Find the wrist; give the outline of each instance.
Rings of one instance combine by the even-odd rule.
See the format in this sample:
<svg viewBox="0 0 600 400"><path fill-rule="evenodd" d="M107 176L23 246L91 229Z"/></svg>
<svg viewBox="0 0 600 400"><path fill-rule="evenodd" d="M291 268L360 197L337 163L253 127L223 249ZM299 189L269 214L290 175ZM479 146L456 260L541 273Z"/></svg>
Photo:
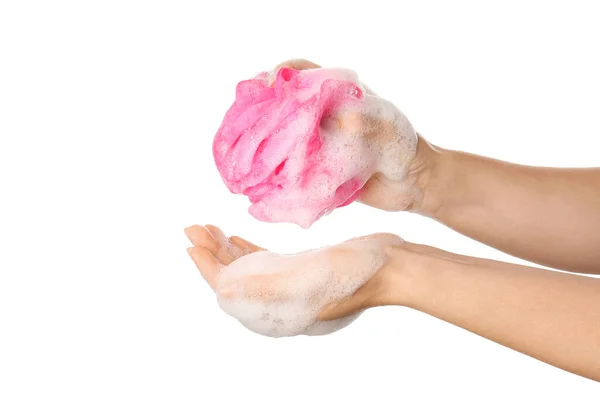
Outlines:
<svg viewBox="0 0 600 400"><path fill-rule="evenodd" d="M436 146L426 141L423 137L419 136L417 151L413 162L411 166L409 174L413 176L416 188L416 193L415 198L408 211L416 213L436 219L444 203L444 199L448 196L453 187L454 162L455 158L454 152Z"/></svg>
<svg viewBox="0 0 600 400"><path fill-rule="evenodd" d="M381 293L382 305L387 305L406 306L411 307L414 303L418 294L423 273L429 261L427 260L428 256L417 249L422 246L415 244L406 242L400 245L390 245L386 247L387 261L383 268L384 272Z"/></svg>
<svg viewBox="0 0 600 400"><path fill-rule="evenodd" d="M382 292L382 297L385 301L384 305L403 306L423 311L431 302L443 298L449 293L445 290L460 286L460 282L465 279L465 267L471 264L471 260L467 257L419 244L406 242L401 245L394 245L387 248L389 261L386 265L385 283Z"/></svg>

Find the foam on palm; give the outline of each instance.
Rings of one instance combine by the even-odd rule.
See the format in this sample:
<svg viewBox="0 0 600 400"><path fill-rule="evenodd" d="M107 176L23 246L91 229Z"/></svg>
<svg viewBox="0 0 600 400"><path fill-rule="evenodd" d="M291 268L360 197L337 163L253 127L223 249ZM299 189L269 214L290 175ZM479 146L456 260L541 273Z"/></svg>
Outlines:
<svg viewBox="0 0 600 400"><path fill-rule="evenodd" d="M235 102L227 112L214 140L213 153L216 164L224 182L231 192L248 196L252 204L248 211L258 220L270 222L292 222L306 228L323 216L354 201L360 194L361 188L374 173L380 172L391 179L401 180L406 174L409 161L414 157L417 139L414 130L404 115L391 103L375 95L364 86L353 71L342 69L315 69L299 71L288 68L278 70L273 86L269 85L267 73L259 74L256 78L240 82L237 86Z"/></svg>
<svg viewBox="0 0 600 400"><path fill-rule="evenodd" d="M379 235L293 255L284 255L262 251L243 256L222 269L217 286L217 298L221 309L235 318L250 330L266 336L277 337L301 335L322 335L331 333L345 327L359 317L360 313L332 321L317 321L318 314L326 305L343 299L351 295L368 281L385 263L385 253L383 247L386 243L401 243L401 239L394 235Z"/></svg>

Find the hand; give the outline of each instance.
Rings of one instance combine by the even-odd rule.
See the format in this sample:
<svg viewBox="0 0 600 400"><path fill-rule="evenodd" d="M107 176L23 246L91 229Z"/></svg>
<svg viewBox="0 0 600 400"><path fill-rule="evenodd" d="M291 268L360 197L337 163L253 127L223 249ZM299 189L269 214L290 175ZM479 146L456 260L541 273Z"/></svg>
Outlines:
<svg viewBox="0 0 600 400"><path fill-rule="evenodd" d="M378 234L352 239L337 245L292 255L275 254L236 236L228 237L216 226L191 226L184 231L193 245L188 251L204 278L216 293L221 308L253 331L270 336L288 336L300 334L325 334L343 328L356 319L361 311L368 308L391 303L393 275L389 255L391 248L402 243L402 239L393 234Z"/></svg>
<svg viewBox="0 0 600 400"><path fill-rule="evenodd" d="M366 93L377 101L384 104L380 111L374 115L359 114L354 112L348 112L340 114L338 124L350 133L359 132L364 135L370 145L382 149L380 164L388 167L372 175L363 188L357 200L370 206L388 211L419 210L424 197L424 186L426 170L430 163L428 155L432 154L432 147L419 135L415 132L407 118L390 103L377 97L375 93L367 87ZM269 75L271 84L278 70L282 68L291 68L299 70L321 68L318 64L304 59L293 59L281 63L274 68ZM409 143L414 140L414 144L408 143L403 152L386 154L385 149L396 143L403 135ZM400 170L402 174L388 173L391 165ZM394 116L389 115L388 109L395 109Z"/></svg>

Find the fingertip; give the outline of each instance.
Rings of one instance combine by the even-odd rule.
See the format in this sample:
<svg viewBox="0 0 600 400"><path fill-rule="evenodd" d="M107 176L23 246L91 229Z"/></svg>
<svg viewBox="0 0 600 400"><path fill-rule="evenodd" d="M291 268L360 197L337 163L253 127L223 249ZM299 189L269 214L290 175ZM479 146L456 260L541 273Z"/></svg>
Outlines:
<svg viewBox="0 0 600 400"><path fill-rule="evenodd" d="M188 253L194 257L197 261L207 263L211 266L217 266L219 263L217 259L208 249L201 247L188 247Z"/></svg>
<svg viewBox="0 0 600 400"><path fill-rule="evenodd" d="M243 248L253 252L266 250L265 249L250 242L249 241L238 236L233 236L229 237L229 239L232 244L240 248Z"/></svg>
<svg viewBox="0 0 600 400"><path fill-rule="evenodd" d="M199 250L202 248L191 246L193 247L188 247L186 250L188 254L192 259L196 265L197 267L202 261L202 252Z"/></svg>
<svg viewBox="0 0 600 400"><path fill-rule="evenodd" d="M270 87L272 87L276 79L277 75L281 69L286 68L296 70L303 70L310 69L321 68L321 66L305 59L291 59L281 63L276 66L268 73L268 77L267 82Z"/></svg>
<svg viewBox="0 0 600 400"><path fill-rule="evenodd" d="M229 239L233 244L239 247L247 246L248 242L241 238L242 237L237 236L233 235L235 236L230 236Z"/></svg>
<svg viewBox="0 0 600 400"><path fill-rule="evenodd" d="M198 245L197 241L199 237L202 237L207 230L204 226L195 224L184 229L184 232L193 245Z"/></svg>
<svg viewBox="0 0 600 400"><path fill-rule="evenodd" d="M205 227L212 236L214 238L217 240L221 239L226 237L224 233L220 228L215 225L209 224L205 225Z"/></svg>
<svg viewBox="0 0 600 400"><path fill-rule="evenodd" d="M185 235L189 238L192 231L199 228L199 225L195 224L193 225L187 226L184 230Z"/></svg>
<svg viewBox="0 0 600 400"><path fill-rule="evenodd" d="M210 251L201 247L191 247L187 249L188 253L206 281L214 289L215 287L220 268L222 265Z"/></svg>
<svg viewBox="0 0 600 400"><path fill-rule="evenodd" d="M195 246L204 247L208 248L212 251L216 250L215 245L216 241L214 237L210 231L204 226L200 225L196 225L189 228L186 233L191 243Z"/></svg>

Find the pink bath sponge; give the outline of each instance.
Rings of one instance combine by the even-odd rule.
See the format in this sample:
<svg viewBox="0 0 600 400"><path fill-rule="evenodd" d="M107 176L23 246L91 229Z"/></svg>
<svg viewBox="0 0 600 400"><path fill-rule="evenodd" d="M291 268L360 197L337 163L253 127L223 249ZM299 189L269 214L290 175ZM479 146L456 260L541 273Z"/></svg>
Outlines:
<svg viewBox="0 0 600 400"><path fill-rule="evenodd" d="M232 193L247 195L252 204L248 211L257 219L268 222L289 222L307 228L324 215L355 200L363 186L376 169L378 155L357 132L348 131L343 125L343 116L348 113L372 108L372 101L354 72L344 69L314 69L300 71L283 67L278 71L273 84L269 86L268 73L263 73L252 79L237 83L235 102L227 112L214 140L213 155L223 181Z"/></svg>

